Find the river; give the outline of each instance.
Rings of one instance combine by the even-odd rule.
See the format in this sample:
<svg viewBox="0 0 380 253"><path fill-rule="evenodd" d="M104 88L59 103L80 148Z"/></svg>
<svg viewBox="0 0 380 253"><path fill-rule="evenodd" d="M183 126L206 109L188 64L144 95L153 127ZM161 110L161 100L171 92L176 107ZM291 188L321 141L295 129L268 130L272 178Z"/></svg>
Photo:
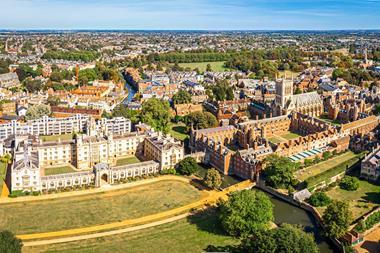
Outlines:
<svg viewBox="0 0 380 253"><path fill-rule="evenodd" d="M128 95L126 99L124 99L122 103L126 105L127 105L131 102L133 98L136 93L136 90L127 82L125 82L125 87L128 91Z"/></svg>
<svg viewBox="0 0 380 253"><path fill-rule="evenodd" d="M334 251L333 247L320 235L320 231L317 229L317 225L314 218L311 214L304 210L278 199L278 198L268 195L271 199L271 200L274 205L274 209L275 223L278 224L285 223L292 224L296 224L300 225L304 227L306 232L313 232L320 251L322 253L333 253Z"/></svg>

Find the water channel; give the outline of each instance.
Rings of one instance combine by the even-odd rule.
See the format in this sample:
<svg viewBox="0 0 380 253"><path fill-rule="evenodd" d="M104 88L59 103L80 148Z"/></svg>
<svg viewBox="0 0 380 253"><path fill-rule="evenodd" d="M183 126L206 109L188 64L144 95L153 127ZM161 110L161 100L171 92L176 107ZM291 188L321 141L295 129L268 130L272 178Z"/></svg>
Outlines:
<svg viewBox="0 0 380 253"><path fill-rule="evenodd" d="M318 227L313 216L308 212L298 207L292 205L284 201L270 195L268 195L271 199L271 200L274 205L274 209L275 223L278 224L284 223L300 225L304 227L305 232L313 232L320 251L322 253L333 253L334 249L320 234L320 232L317 227Z"/></svg>

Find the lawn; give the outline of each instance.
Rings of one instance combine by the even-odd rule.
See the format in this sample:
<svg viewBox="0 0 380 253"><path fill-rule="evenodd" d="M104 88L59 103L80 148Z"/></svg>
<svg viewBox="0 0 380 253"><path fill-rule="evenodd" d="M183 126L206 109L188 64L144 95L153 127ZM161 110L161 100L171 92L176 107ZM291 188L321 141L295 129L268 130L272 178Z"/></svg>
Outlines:
<svg viewBox="0 0 380 253"><path fill-rule="evenodd" d="M200 199L201 194L199 190L187 183L175 181L162 181L149 184L121 190L64 198L39 201L15 203L3 204L0 205L0 225L1 229L7 229L17 234L44 232L111 223L127 219L132 219L176 208L196 201Z"/></svg>
<svg viewBox="0 0 380 253"><path fill-rule="evenodd" d="M339 120L332 120L328 118L326 117L328 116L323 116L319 117L319 119L326 122L336 126L340 126L341 124Z"/></svg>
<svg viewBox="0 0 380 253"><path fill-rule="evenodd" d="M283 142L283 140L277 137L273 136L274 137L270 137L268 140L273 143L276 144Z"/></svg>
<svg viewBox="0 0 380 253"><path fill-rule="evenodd" d="M297 173L296 177L301 181L303 181L311 177L322 173L338 165L347 161L356 156L353 152L350 151L335 157L326 161L324 161L306 168L304 170L300 170L295 173Z"/></svg>
<svg viewBox="0 0 380 253"><path fill-rule="evenodd" d="M61 174L76 172L71 166L63 166L59 167L48 167L44 169L45 173L45 176Z"/></svg>
<svg viewBox="0 0 380 253"><path fill-rule="evenodd" d="M352 211L354 220L358 218L364 214L370 211L375 207L380 206L380 186L373 184L369 183L368 181L360 180L360 185L358 190L354 191L347 191L342 189L338 186L326 192L329 197L335 200L343 200L348 202L350 206L350 210ZM322 207L319 211L323 211Z"/></svg>
<svg viewBox="0 0 380 253"><path fill-rule="evenodd" d="M133 232L107 237L60 244L24 248L23 252L27 253L34 252L61 252L70 253L79 252L83 253L98 252L100 253L105 252L122 253L126 252L131 253L145 253L168 252L177 252L188 253L212 251L206 249L210 245L224 247L230 245L235 245L239 244L239 240L226 235L222 231L215 214L205 214L155 227ZM229 251L227 248L221 251Z"/></svg>
<svg viewBox="0 0 380 253"><path fill-rule="evenodd" d="M6 163L0 162L0 195L2 191L2 188L4 181L6 177L7 165Z"/></svg>
<svg viewBox="0 0 380 253"><path fill-rule="evenodd" d="M54 141L58 141L58 139L61 139L61 141L68 140L74 139L73 138L73 134L71 133L68 134L57 135L53 135L41 136L39 137L43 140L41 141L47 142Z"/></svg>
<svg viewBox="0 0 380 253"><path fill-rule="evenodd" d="M186 126L182 124L172 124L172 125L169 132L171 136L172 136L177 139L183 141L190 136L186 133Z"/></svg>
<svg viewBox="0 0 380 253"><path fill-rule="evenodd" d="M279 71L279 77L285 77L286 75L286 78L290 78L294 77L294 78L301 74L301 72L296 72L289 70L282 70L284 71Z"/></svg>
<svg viewBox="0 0 380 253"><path fill-rule="evenodd" d="M240 178L230 176L226 175L221 175L222 177L222 183L221 188L225 188L238 183L242 181ZM198 171L194 174L198 177L203 179L204 178L206 174L208 169L212 168L213 167L203 164L199 164L198 163L199 167Z"/></svg>
<svg viewBox="0 0 380 253"><path fill-rule="evenodd" d="M327 181L331 178L345 171L349 168L353 166L358 166L358 164L357 163L362 155L358 154L360 155L356 155L345 161L337 160L337 163L330 168L314 176L312 176L308 177L305 181L307 184L309 188L313 187L319 184ZM359 165L360 167L360 162Z"/></svg>
<svg viewBox="0 0 380 253"><path fill-rule="evenodd" d="M289 132L289 133L284 134L279 137L281 137L287 140L290 140L295 139L301 136L301 135L294 133Z"/></svg>
<svg viewBox="0 0 380 253"><path fill-rule="evenodd" d="M119 166L131 164L140 163L141 161L135 156L129 156L131 157L122 158L117 160L116 165L117 166Z"/></svg>
<svg viewBox="0 0 380 253"><path fill-rule="evenodd" d="M192 70L196 68L197 68L202 72L206 71L206 68L209 63L211 66L212 71L219 72L229 71L228 70L228 69L224 67L224 63L226 62L196 62L194 63L180 63L179 66L185 68L191 68Z"/></svg>

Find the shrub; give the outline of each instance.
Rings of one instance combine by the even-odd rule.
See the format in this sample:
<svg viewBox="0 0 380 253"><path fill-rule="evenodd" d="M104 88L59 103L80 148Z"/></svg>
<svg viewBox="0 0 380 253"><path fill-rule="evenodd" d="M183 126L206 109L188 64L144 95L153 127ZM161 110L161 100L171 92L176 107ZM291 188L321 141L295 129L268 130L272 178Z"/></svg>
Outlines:
<svg viewBox="0 0 380 253"><path fill-rule="evenodd" d="M331 201L331 199L325 194L327 193L321 192L316 192L317 193L313 193L311 196L307 201L309 203L313 206L316 207L327 206Z"/></svg>
<svg viewBox="0 0 380 253"><path fill-rule="evenodd" d="M170 175L170 174L174 175L176 174L176 170L173 168L168 168L170 169L161 170L160 173L162 175Z"/></svg>
<svg viewBox="0 0 380 253"><path fill-rule="evenodd" d="M357 177L345 176L340 182L340 188L349 191L355 191L359 188L360 182L359 184L359 179L355 178Z"/></svg>
<svg viewBox="0 0 380 253"><path fill-rule="evenodd" d="M197 172L199 169L198 165L195 159L191 157L187 157L178 163L176 168L178 172L182 175L187 175L189 176Z"/></svg>

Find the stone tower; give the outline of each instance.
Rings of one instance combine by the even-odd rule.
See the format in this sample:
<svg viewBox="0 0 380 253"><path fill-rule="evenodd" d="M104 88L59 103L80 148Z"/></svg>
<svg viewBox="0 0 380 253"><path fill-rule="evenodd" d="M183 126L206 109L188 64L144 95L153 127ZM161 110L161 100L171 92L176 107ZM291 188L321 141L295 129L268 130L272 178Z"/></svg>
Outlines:
<svg viewBox="0 0 380 253"><path fill-rule="evenodd" d="M284 108L287 102L292 99L293 93L293 80L285 79L279 79L281 80L276 80L276 86L275 84L276 92L276 105L281 106L279 107Z"/></svg>

